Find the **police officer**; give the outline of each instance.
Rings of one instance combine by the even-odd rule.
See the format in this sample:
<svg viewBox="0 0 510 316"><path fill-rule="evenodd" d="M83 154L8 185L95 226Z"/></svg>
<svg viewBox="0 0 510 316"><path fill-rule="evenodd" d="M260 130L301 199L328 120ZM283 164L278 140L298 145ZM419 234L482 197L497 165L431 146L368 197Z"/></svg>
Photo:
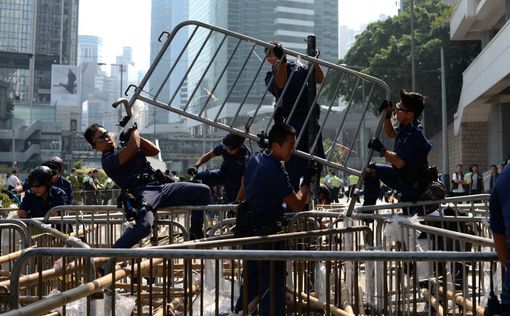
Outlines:
<svg viewBox="0 0 510 316"><path fill-rule="evenodd" d="M207 205L210 198L210 191L208 187L202 184L180 182L176 183L162 183L156 179L156 174L145 157L159 154L159 149L151 142L141 137L135 124L127 133L128 140L125 147L117 149L109 132L102 126L94 123L85 130L84 137L96 151L102 152L102 166L106 174L122 189L129 192L136 200L133 206L136 210L135 225L127 230L114 244L113 248L130 248L150 234L154 219L153 211L160 207L164 207L184 205ZM190 232L192 238L203 238L203 211L192 211Z"/></svg>
<svg viewBox="0 0 510 316"><path fill-rule="evenodd" d="M61 158L57 156L53 156L41 165L49 167L52 170L54 174L52 178L52 185L60 188L65 191L67 196L67 200L66 204L68 205L73 204L73 191L71 183L62 176L63 162Z"/></svg>
<svg viewBox="0 0 510 316"><path fill-rule="evenodd" d="M248 215L243 216L243 226L250 227L251 231L244 235L252 235L252 236L273 234L282 230L284 210L281 206L284 201L292 211L299 211L303 209L308 198L310 178L313 172L306 172L300 189L296 192L291 185L287 171L280 161L289 161L295 151L296 139L296 133L293 127L284 123L280 123L273 126L269 133L269 150L255 154L248 160L244 180L244 188L246 195L246 200L249 210ZM270 315L270 304L274 309L274 315L284 315L285 269L284 262L247 261L247 278L243 281L248 283L248 302L243 302L243 286L235 309L237 313L257 296L259 296L259 315ZM280 242L270 244L259 244L249 245L245 248L258 250L267 249L283 249L284 245ZM274 265L274 278L270 280L270 265ZM275 288L269 290L271 283ZM274 296L270 297L272 291Z"/></svg>
<svg viewBox="0 0 510 316"><path fill-rule="evenodd" d="M189 175L195 175L194 180L200 180L205 184L211 187L219 185L223 185L227 194L227 203L239 201L240 197L238 196L246 162L251 154L250 150L243 144L245 139L244 137L229 132L223 139L221 144L218 145L211 151L202 156L195 165L187 170ZM211 159L220 155L223 159L220 169L207 170L202 172L197 173L198 168L202 165L206 163Z"/></svg>
<svg viewBox="0 0 510 316"><path fill-rule="evenodd" d="M61 173L63 166L63 161L59 156L54 156L45 161L41 166L49 167L52 171L52 179L51 183L52 185L61 189L66 193L66 205L73 204L73 197L74 199L73 191L71 183L62 176ZM24 181L20 187L19 185L16 189L18 193L22 193L30 188L28 181Z"/></svg>
<svg viewBox="0 0 510 316"><path fill-rule="evenodd" d="M503 281L503 289L501 295L502 311L502 315L510 315L510 261L509 259L510 251L510 168L506 168L505 167L499 176L491 193L489 206L490 216L490 228L493 234L493 238L496 252L501 263L506 269Z"/></svg>
<svg viewBox="0 0 510 316"><path fill-rule="evenodd" d="M400 94L401 99L392 110L390 102L384 101L380 107L380 111L386 111L386 117L384 123L385 134L391 139L395 139L394 151L388 150L377 137L370 139L368 147L380 153L389 163L385 164L371 163L366 172L364 184L364 205L375 205L380 192L380 181L401 193L400 201L416 201L420 199L425 190L427 184L428 154L431 149L431 145L424 135L423 130L418 119L424 109L425 99L421 94L414 92L407 92L401 89ZM393 112L399 125L395 128L390 120Z"/></svg>
<svg viewBox="0 0 510 316"><path fill-rule="evenodd" d="M265 82L269 92L274 96L277 104L280 103L275 112L275 124L285 122L291 125L296 131L298 136L304 126L305 130L296 149L306 152L309 152L308 143L308 124L314 120L318 127L318 114L319 108L316 108L316 117L311 117L306 126L305 123L309 110L308 87L306 80L308 69L305 65L299 65L292 61L288 61L281 43L277 42L271 42L275 46L266 50L266 59L272 66L271 71L266 72ZM290 178L291 183L295 191L299 190L299 182L307 165L307 160L294 155L290 160L285 163L285 166ZM324 157L324 151L322 141L322 136L320 136L317 146L315 154L320 157ZM320 83L324 80L324 76L320 67L317 64L316 71L316 82ZM296 109L291 117L291 110L298 99ZM302 86L305 86L298 101Z"/></svg>
<svg viewBox="0 0 510 316"><path fill-rule="evenodd" d="M26 191L18 212L18 216L21 218L29 218L44 217L48 210L56 206L65 205L67 201L66 193L61 189L51 185L53 174L52 170L46 166L38 166L31 171L26 181L30 189Z"/></svg>

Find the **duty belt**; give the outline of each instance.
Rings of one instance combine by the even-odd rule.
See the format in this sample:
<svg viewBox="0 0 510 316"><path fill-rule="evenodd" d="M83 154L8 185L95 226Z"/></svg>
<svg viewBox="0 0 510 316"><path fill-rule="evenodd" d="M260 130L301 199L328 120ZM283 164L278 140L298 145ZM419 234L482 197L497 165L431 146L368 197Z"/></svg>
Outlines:
<svg viewBox="0 0 510 316"><path fill-rule="evenodd" d="M155 182L156 181L155 174L144 173L142 174L138 174L130 178L126 184L124 188L128 190L132 190L136 188L138 186L147 184L151 182Z"/></svg>

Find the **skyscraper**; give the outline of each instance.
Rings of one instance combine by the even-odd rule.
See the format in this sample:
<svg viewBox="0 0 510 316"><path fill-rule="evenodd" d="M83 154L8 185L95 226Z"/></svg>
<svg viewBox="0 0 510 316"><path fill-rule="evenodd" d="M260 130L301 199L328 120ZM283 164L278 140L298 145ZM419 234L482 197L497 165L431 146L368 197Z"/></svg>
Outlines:
<svg viewBox="0 0 510 316"><path fill-rule="evenodd" d="M336 0L285 0L281 1L267 0L254 1L246 0L190 0L189 7L189 19L196 20L217 26L265 41L281 41L284 47L306 54L306 45L305 40L308 35L313 34L317 36L317 47L321 52L321 59L336 63L338 59L338 4ZM190 104L197 103L196 108L203 106L204 101L197 100L211 90L211 83L217 80L225 64L237 45L236 41L231 40L226 43L227 49L219 53L215 65L208 70ZM238 106L239 102L243 100L261 63L264 56L263 51L259 50L257 56L249 59L247 65L228 100L232 106ZM226 80L221 80L220 85L215 89L214 93L218 100L224 100L234 81L249 51L249 47L245 45L240 47L236 52L237 58L233 58L226 73ZM257 104L266 89L263 80L256 80L246 100L246 104ZM194 87L205 71L207 66L205 61L194 66L188 77L188 87ZM192 61L203 40L196 40L188 50L188 60ZM209 52L207 45L199 57L201 61L208 60L205 55L213 55L214 51ZM213 37L208 40L217 43L222 39ZM219 46L213 43L210 47ZM267 102L271 102L269 95ZM189 91L189 97L193 92Z"/></svg>
<svg viewBox="0 0 510 316"><path fill-rule="evenodd" d="M152 63L159 52L164 41L158 41L159 36L163 31L170 32L178 24L188 19L188 0L173 1L161 0L152 0L151 17L151 41L150 58ZM173 71L173 75L169 79L161 91L159 95L162 100L170 100L186 68L187 62L187 56L183 56ZM169 53L165 55L161 63L163 69L170 69L171 62L176 60L186 40L185 36L181 33L174 41ZM177 115L155 107L151 107L148 119L148 124L153 125L154 121L159 124L173 122L178 119ZM156 93L159 88L165 79L167 73L157 72L151 78L149 85L149 90L151 94ZM178 92L172 103L175 106L180 107L187 98L186 84L184 84Z"/></svg>
<svg viewBox="0 0 510 316"><path fill-rule="evenodd" d="M26 124L31 124L36 118L45 121L55 121L55 108L50 106L50 94L51 70L53 64L60 64L75 65L77 60L78 20L79 0L61 1L53 1L5 0L0 2L0 80L7 84L7 97L13 101L15 117L24 119Z"/></svg>

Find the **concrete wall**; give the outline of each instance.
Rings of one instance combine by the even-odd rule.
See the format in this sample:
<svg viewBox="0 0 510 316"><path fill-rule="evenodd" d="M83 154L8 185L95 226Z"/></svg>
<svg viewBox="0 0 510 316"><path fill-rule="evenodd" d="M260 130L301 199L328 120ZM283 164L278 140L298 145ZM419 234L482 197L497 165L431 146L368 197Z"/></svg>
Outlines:
<svg viewBox="0 0 510 316"><path fill-rule="evenodd" d="M461 163L466 169L473 164L478 164L480 169L484 171L488 168L487 141L488 137L487 126L487 122L463 122L458 136L453 136L453 124L448 125L448 154L449 158L448 165L450 175L454 170L456 165ZM442 133L438 133L430 139L433 143L433 147L429 155L429 163L436 165L441 172L443 172L443 156Z"/></svg>

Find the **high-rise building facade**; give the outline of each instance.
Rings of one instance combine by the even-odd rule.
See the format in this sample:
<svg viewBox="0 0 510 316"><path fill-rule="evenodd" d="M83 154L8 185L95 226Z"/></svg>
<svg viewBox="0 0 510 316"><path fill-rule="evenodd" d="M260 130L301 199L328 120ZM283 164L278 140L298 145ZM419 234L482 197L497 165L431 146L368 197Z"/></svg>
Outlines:
<svg viewBox="0 0 510 316"><path fill-rule="evenodd" d="M55 121L55 107L50 106L51 76L52 65L59 64L76 65L77 57L78 25L79 0L60 1L42 0L37 1L29 0L5 0L0 2L0 80L8 85L7 96L14 102L14 116L24 120L27 125L31 124L35 119L46 121Z"/></svg>
<svg viewBox="0 0 510 316"><path fill-rule="evenodd" d="M150 61L154 61L162 46L165 41L157 41L162 32L171 32L176 25L188 19L188 0L173 1L161 0L152 0L151 15L151 38ZM159 95L161 99L169 101L177 87L186 69L187 63L187 55L183 55L173 70L172 74L164 86ZM164 55L161 61L162 69L170 69L171 65L178 57L187 39L184 33L180 33L174 41L169 53ZM157 132L155 124L163 124L178 121L178 116L165 110L160 109L156 107L152 107L149 112L148 124L153 126L153 130ZM151 78L149 85L149 90L151 94L156 92L164 81L167 73L161 72L157 72ZM187 95L186 84L185 82L177 93L172 102L173 106L180 107L184 104Z"/></svg>
<svg viewBox="0 0 510 316"><path fill-rule="evenodd" d="M336 0L284 0L280 1L268 0L253 1L247 0L190 0L189 9L189 18L224 28L265 41L280 41L284 47L306 54L306 37L312 34L317 36L317 47L321 52L321 59L336 63L338 59L338 4ZM236 83L236 87L229 97L229 102L236 104L245 98L244 93L248 90L264 56L262 51L258 51L257 58L250 58L242 75ZM227 41L227 50L220 52L212 71L208 71L199 88L193 98L198 99L207 94L211 89L211 83L216 81L236 46L236 41ZM234 81L248 53L249 47L240 47L236 52L237 57L231 60L225 78L215 90L214 94L218 100L224 100ZM251 89L245 103L258 103L265 90L265 86L263 80L258 80ZM188 77L188 87L194 87L206 69L208 63L199 63L193 67ZM188 61L192 60L199 49L202 41L198 39L189 50ZM222 38L210 38L209 41L219 42ZM203 51L199 59L207 60ZM204 50L213 57L214 51L207 52L208 45ZM205 102L199 101L197 109ZM209 46L215 48L219 45L213 44Z"/></svg>

